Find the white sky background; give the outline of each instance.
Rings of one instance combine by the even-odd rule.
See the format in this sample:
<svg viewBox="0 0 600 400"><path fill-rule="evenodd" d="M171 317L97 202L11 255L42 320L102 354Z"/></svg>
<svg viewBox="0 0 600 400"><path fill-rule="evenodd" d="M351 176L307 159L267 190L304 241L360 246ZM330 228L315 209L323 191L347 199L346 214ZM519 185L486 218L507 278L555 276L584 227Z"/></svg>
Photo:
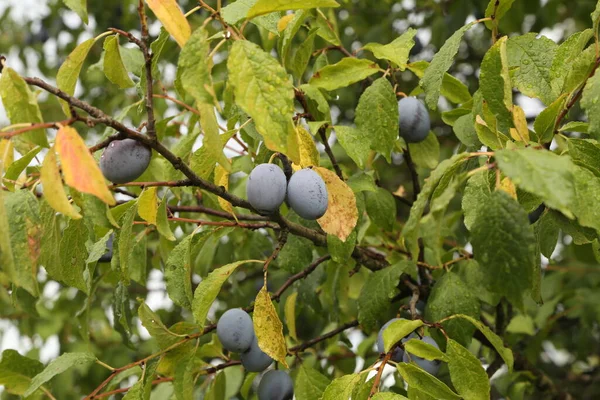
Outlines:
<svg viewBox="0 0 600 400"><path fill-rule="evenodd" d="M35 347L40 349L40 360L45 363L59 355L60 351L57 336L49 338L45 343L39 338L31 339L27 337L20 336L18 329L10 321L0 320L0 351L7 349L15 349L23 354ZM50 12L48 5L48 0L0 0L0 14L8 7L11 7L11 19L17 21L34 21L33 28L34 33L41 28L40 20ZM152 309L170 309L173 305L166 294L162 271L152 270L147 285L150 291L146 301ZM23 64L16 55L17 48L2 49L2 53L8 58L9 65L20 73L29 76L41 76L40 71L35 67L40 56L32 52L27 54L27 65ZM70 33L64 32L59 35L58 40L51 38L44 44L43 55L49 61L56 60L56 49L61 48L75 40ZM536 116L545 107L538 100L530 99L520 95L516 101L524 108L527 117ZM563 39L564 31L570 28L569 23L565 22L554 29L545 29L540 33L558 42ZM101 33L96 26L94 18L90 14L90 22L85 33L76 40L80 42ZM81 22L78 16L65 8L63 18L66 25L73 28L79 27ZM57 283L53 282L45 286L43 297L49 300L56 299L59 288ZM431 30L424 28L419 30L419 37L424 45L428 45L431 35ZM566 361L567 354L561 356L555 351L547 351L550 356L555 363L560 364ZM0 102L0 128L9 125L4 108ZM397 21L393 26L400 34L408 25L408 21ZM412 8L415 4L415 0L402 0L396 7ZM364 336L357 330L351 337L355 348ZM172 76L166 80L173 80L175 73L174 67L164 68L163 73ZM156 22L151 28L151 34L157 34L159 26ZM166 113L177 114L178 110L174 107ZM340 14L341 19L347 18L343 10ZM352 47L358 48L363 45L357 42ZM142 337L147 337L147 333L143 332ZM543 4L548 0L539 0ZM102 0L87 0L91 2ZM222 61L222 57L215 62ZM142 331L146 330L140 325Z"/></svg>

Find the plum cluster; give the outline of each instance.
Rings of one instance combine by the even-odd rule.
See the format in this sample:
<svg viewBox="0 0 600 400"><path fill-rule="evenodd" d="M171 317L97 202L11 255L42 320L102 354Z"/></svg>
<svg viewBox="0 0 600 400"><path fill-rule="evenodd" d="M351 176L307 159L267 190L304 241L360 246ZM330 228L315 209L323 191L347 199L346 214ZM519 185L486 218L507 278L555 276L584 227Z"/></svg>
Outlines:
<svg viewBox="0 0 600 400"><path fill-rule="evenodd" d="M393 351L391 358L392 361L410 363L411 361L418 365L422 369L432 375L436 375L439 370L441 362L438 360L427 360L418 356L411 354L398 346ZM401 318L395 318L390 320L382 326L378 333L377 340L377 349L379 353L383 353L384 351L383 331L392 323L399 320L404 320ZM439 349L439 347L433 338L425 336L421 338L414 332L401 340L402 345L411 339L418 339Z"/></svg>
<svg viewBox="0 0 600 400"><path fill-rule="evenodd" d="M251 372L261 372L268 368L274 360L259 348L251 317L243 310L238 308L228 310L222 315L217 324L217 335L224 348L231 352L237 353L241 353L241 362L244 368ZM259 400L291 400L293 397L293 381L286 372L278 370L271 370L264 374L259 384L258 391L258 396Z"/></svg>
<svg viewBox="0 0 600 400"><path fill-rule="evenodd" d="M286 198L290 206L300 217L310 220L315 220L323 216L327 210L328 204L328 194L326 185L320 175L310 168L303 169L294 173L288 182L285 175L279 166L265 163L257 166L250 173L247 184L247 198L251 205L261 214L268 215L277 211Z"/></svg>

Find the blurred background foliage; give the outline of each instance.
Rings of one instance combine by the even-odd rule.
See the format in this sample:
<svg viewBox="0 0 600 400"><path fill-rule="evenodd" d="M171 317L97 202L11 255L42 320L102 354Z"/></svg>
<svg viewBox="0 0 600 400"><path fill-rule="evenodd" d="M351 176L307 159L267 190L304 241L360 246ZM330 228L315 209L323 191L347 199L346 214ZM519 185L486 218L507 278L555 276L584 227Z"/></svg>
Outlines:
<svg viewBox="0 0 600 400"><path fill-rule="evenodd" d="M600 398L600 274L592 246L563 234L545 273L543 288L544 305L527 304L526 314L517 314L508 327L506 342L521 355L516 365L533 365L533 372L505 373L495 380L494 398L534 398L544 384L566 391L580 399ZM1 347L26 349L30 357L46 361L63 352L92 349L111 365L123 365L151 353L155 347L141 328L134 336L132 345L126 348L120 335L111 327L114 287L118 280L105 265L99 270L107 276L97 289L91 308L82 307L88 300L84 294L41 277L43 295L38 302L21 289L10 293L5 286L0 287ZM39 76L53 84L57 69L77 44L113 26L140 35L136 0L88 0L89 23L86 27L60 0L4 0L0 5L0 52L7 57L9 66L26 76ZM373 57L361 48L368 42L389 43L410 27L418 29L418 39L411 60L429 60L447 38L466 22L482 17L489 0L341 0L342 8L325 12L330 22L336 26L343 46L361 57ZM365 276L346 277L353 264L339 268L332 264L316 272L298 285L298 336L305 340L327 330L328 324L356 314L356 299ZM501 21L500 32L508 35L538 32L559 43L574 32L588 28L596 0L517 0L506 18ZM161 271L173 244L151 236L139 246L136 266L139 276L130 289L130 296L142 298L157 312L168 327L188 317L167 298ZM272 251L272 239L254 231L222 229L196 255L195 283L211 269L235 260L263 258ZM106 79L101 69L102 46L97 44L89 54L75 95L114 116L141 98L135 88L122 91ZM330 342L325 355L340 372L351 373L358 365L370 365L378 355L372 348L373 334L354 332L352 337ZM471 93L476 90L479 65L490 44L490 31L478 25L466 34L451 73L468 85ZM93 390L105 375L105 370L95 365L88 371L56 376L52 389L58 399L77 399ZM227 303L222 309L249 305L262 283L261 274L247 270L236 274L227 288ZM270 284L276 289L289 274L301 270L312 260L312 245L297 237L293 252L278 259L279 271L271 275ZM363 86L358 84L336 91L331 100L333 124L351 124ZM156 112L162 134L173 144L187 132L187 120L178 118L180 111L175 104L156 100ZM391 168L382 157L374 161L379 185L393 191L402 185L410 186L410 176L400 155L395 155ZM160 86L172 95L179 48L175 42L169 39L159 60ZM438 113L432 115L434 130L440 142L441 159L447 158L460 144ZM57 99L40 92L39 101L46 122L63 118ZM244 32L247 38L275 49L276 40L250 23ZM217 53L213 73L217 89L226 76L225 56L228 44ZM459 246L464 242L459 225L460 198L456 200L446 222L455 231ZM540 102L520 95L514 101L522 105L531 120L544 107ZM419 85L414 73L398 72L399 89L408 94ZM344 170L350 174L354 166L339 145L332 146ZM335 63L344 55L330 50L325 57L313 57L310 63ZM146 118L133 107L127 114L126 122L136 127ZM91 145L105 132L82 128L78 129ZM242 385L242 370L227 368L228 382ZM193 27L200 26L208 14L199 11L189 18ZM398 221L406 221L409 208L398 202ZM294 39L294 48L305 40L309 27L303 28ZM140 54L132 48L128 63L140 63ZM187 11L197 5L193 0L177 1ZM152 18L151 36L158 36L160 24ZM327 48L330 44L318 37L315 49ZM216 205L215 197L207 195L203 204ZM9 124L0 107L0 127ZM181 223L181 232L189 234L194 228ZM194 201L192 194L181 191L188 203ZM570 114L575 121L581 113L577 107ZM376 237L381 229L373 225L369 231ZM221 27L216 23L208 26L215 34ZM442 103L442 112L454 106ZM167 398L159 392L152 399ZM484 306L483 314L494 312ZM373 245L381 244L379 239L372 239ZM324 167L330 161L322 156ZM247 171L249 163L239 169ZM5 392L2 399L12 398Z"/></svg>

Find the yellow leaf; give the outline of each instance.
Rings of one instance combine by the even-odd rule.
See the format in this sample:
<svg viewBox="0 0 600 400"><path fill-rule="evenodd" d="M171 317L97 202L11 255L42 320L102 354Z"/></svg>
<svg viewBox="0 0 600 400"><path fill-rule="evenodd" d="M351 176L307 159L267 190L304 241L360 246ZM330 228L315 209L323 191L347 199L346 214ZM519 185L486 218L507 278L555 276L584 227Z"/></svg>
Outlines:
<svg viewBox="0 0 600 400"><path fill-rule="evenodd" d="M295 14L289 14L284 16L278 21L277 26L277 28L279 32L283 32L286 28L289 23L295 16Z"/></svg>
<svg viewBox="0 0 600 400"><path fill-rule="evenodd" d="M152 187L144 189L138 200L138 213L140 217L149 223L156 225L157 220L158 206L157 191L158 187Z"/></svg>
<svg viewBox="0 0 600 400"><path fill-rule="evenodd" d="M524 111L520 106L514 105L513 108L513 121L516 129L512 128L510 131L511 135L515 140L520 141L527 143L530 139L529 135L529 131L526 118ZM516 138L514 134L514 133L516 133ZM513 134L513 130L515 131Z"/></svg>
<svg viewBox="0 0 600 400"><path fill-rule="evenodd" d="M510 178L506 177L500 182L500 185L499 190L505 191L507 193L516 200L517 200L517 195L516 188L514 184Z"/></svg>
<svg viewBox="0 0 600 400"><path fill-rule="evenodd" d="M176 40L180 47L183 47L191 35L191 28L185 16L175 0L146 0L147 4L169 33Z"/></svg>
<svg viewBox="0 0 600 400"><path fill-rule="evenodd" d="M275 308L265 286L264 285L256 297L253 315L253 323L258 343L259 348L265 353L288 368L285 358L287 354L287 348L283 331L283 325L278 316Z"/></svg>
<svg viewBox="0 0 600 400"><path fill-rule="evenodd" d="M221 165L217 165L215 171L215 184L222 187L227 191L229 187L229 172L222 167ZM218 200L220 207L224 210L234 215L232 204L220 197L219 196Z"/></svg>
<svg viewBox="0 0 600 400"><path fill-rule="evenodd" d="M12 164L14 160L14 155L13 144L10 140L6 139L0 139L0 163L2 163L4 169L8 168Z"/></svg>
<svg viewBox="0 0 600 400"><path fill-rule="evenodd" d="M49 205L55 210L73 219L79 219L83 217L72 207L65 193L59 170L57 164L56 155L53 147L48 152L43 161L40 173L40 180L43 187L44 196Z"/></svg>
<svg viewBox="0 0 600 400"><path fill-rule="evenodd" d="M290 294L286 300L284 308L285 317L287 324L289 335L296 341L298 341L296 330L296 324L295 313L296 303L298 292L294 292Z"/></svg>
<svg viewBox="0 0 600 400"><path fill-rule="evenodd" d="M324 216L317 220L322 229L327 233L337 236L340 240L345 241L356 226L358 218L358 213L355 196L351 188L344 182L333 172L327 169L320 167L314 169L324 180L326 184L328 193L328 209Z"/></svg>
<svg viewBox="0 0 600 400"><path fill-rule="evenodd" d="M91 194L97 197L104 202L110 205L115 205L116 203L95 160L93 158L83 140L74 128L67 126L62 126L57 133L55 145L56 151L60 157L64 177L66 184L83 193Z"/></svg>
<svg viewBox="0 0 600 400"><path fill-rule="evenodd" d="M298 145L300 160L300 167L304 168L312 166L319 166L319 154L312 136L308 131L301 126L298 126L296 129L298 140Z"/></svg>

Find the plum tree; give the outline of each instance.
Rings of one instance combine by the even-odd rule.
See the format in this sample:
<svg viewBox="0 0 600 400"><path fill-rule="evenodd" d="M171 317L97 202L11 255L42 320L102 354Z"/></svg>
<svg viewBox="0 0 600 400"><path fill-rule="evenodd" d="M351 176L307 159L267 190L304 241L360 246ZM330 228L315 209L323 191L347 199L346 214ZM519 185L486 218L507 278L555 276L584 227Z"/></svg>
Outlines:
<svg viewBox="0 0 600 400"><path fill-rule="evenodd" d="M150 162L152 153L150 149L143 144L132 139L125 139L112 141L104 151L100 160L100 168L105 178L112 182L117 184L130 182L140 177L147 168Z"/></svg>
<svg viewBox="0 0 600 400"><path fill-rule="evenodd" d="M417 143L423 141L429 133L431 126L429 114L424 104L416 98L412 97L405 97L398 101L399 119L399 135L409 143Z"/></svg>
<svg viewBox="0 0 600 400"><path fill-rule="evenodd" d="M404 318L394 318L385 323L381 328L378 333L377 340L377 349L380 354L385 352L384 344L383 335L384 330L391 324L396 321L400 320L404 320ZM402 361L404 354L404 350L400 347L396 347L392 355L391 360L397 362ZM404 343L410 339L418 337L415 333L411 333L410 335L402 339L401 342Z"/></svg>
<svg viewBox="0 0 600 400"><path fill-rule="evenodd" d="M217 335L223 347L229 351L241 353L247 351L251 347L254 336L253 322L249 315L244 310L237 308L226 311L217 322Z"/></svg>
<svg viewBox="0 0 600 400"><path fill-rule="evenodd" d="M257 166L252 170L249 176L246 188L247 198L250 203L259 213L267 215L273 213L278 209L285 199L287 184L287 180L281 168L274 164L265 163Z"/></svg>
<svg viewBox="0 0 600 400"><path fill-rule="evenodd" d="M293 382L289 375L285 371L279 370L271 370L264 374L260 382L258 389L258 400L291 400L293 397Z"/></svg>
<svg viewBox="0 0 600 400"><path fill-rule="evenodd" d="M414 362L421 368L427 372L432 375L436 375L438 372L440 367L441 361L437 360L428 360L414 355L406 351L402 357L402 361L406 363ZM428 336L424 336L420 340L435 347L439 349L439 347L433 338Z"/></svg>
<svg viewBox="0 0 600 400"><path fill-rule="evenodd" d="M300 217L310 220L315 220L323 216L327 210L328 204L328 194L326 185L321 176L312 169L307 168L294 173L288 184L287 191L287 198L291 207Z"/></svg>
<svg viewBox="0 0 600 400"><path fill-rule="evenodd" d="M247 371L254 372L261 372L270 366L273 361L271 357L262 351L258 345L258 342L255 336L250 347L248 350L241 354L241 361L243 366Z"/></svg>

